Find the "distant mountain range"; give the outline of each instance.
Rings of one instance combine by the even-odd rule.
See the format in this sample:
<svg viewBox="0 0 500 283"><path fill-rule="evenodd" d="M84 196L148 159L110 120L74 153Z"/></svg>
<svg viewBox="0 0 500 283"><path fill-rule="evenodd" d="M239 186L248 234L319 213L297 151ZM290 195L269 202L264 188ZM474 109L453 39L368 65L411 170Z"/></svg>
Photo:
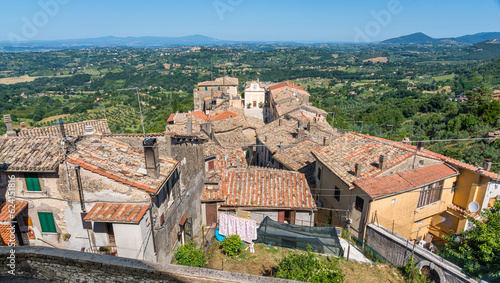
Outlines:
<svg viewBox="0 0 500 283"><path fill-rule="evenodd" d="M178 46L207 46L232 43L229 41L221 40L200 35L190 35L192 36L176 37L156 37L152 36L138 37L117 37L111 36L95 38L42 41L10 42L0 42L0 51L22 51L50 49L78 49L94 47L121 47L144 48L154 48Z"/></svg>
<svg viewBox="0 0 500 283"><path fill-rule="evenodd" d="M382 43L389 44L453 44L474 44L490 40L496 39L500 39L500 32L489 32L479 33L471 35L467 35L459 37L451 38L433 38L423 33L419 32L420 33L416 33L382 41Z"/></svg>

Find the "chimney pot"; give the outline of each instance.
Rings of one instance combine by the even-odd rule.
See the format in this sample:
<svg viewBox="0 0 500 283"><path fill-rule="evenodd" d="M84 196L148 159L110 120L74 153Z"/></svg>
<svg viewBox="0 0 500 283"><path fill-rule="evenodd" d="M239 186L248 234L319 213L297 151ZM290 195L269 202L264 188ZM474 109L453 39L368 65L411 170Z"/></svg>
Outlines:
<svg viewBox="0 0 500 283"><path fill-rule="evenodd" d="M17 136L16 132L13 129L12 121L11 116L9 113L8 115L4 115L3 118L6 125L7 130L6 132L7 136L12 137L13 137Z"/></svg>
<svg viewBox="0 0 500 283"><path fill-rule="evenodd" d="M417 143L417 149L418 151L422 151L424 148L424 142L420 141Z"/></svg>
<svg viewBox="0 0 500 283"><path fill-rule="evenodd" d="M148 138L143 141L144 152L145 156L145 161L146 169L148 177L152 178L157 179L160 177L160 172L159 153L158 149L157 140L156 138Z"/></svg>
<svg viewBox="0 0 500 283"><path fill-rule="evenodd" d="M380 155L379 160L379 169L381 170L385 170L387 167L387 159L388 159L386 155Z"/></svg>
<svg viewBox="0 0 500 283"><path fill-rule="evenodd" d="M358 163L356 163L355 166L355 175L356 177L360 177L361 175L361 173L362 165Z"/></svg>
<svg viewBox="0 0 500 283"><path fill-rule="evenodd" d="M490 159L486 159L483 164L483 169L486 171L491 171L492 163Z"/></svg>

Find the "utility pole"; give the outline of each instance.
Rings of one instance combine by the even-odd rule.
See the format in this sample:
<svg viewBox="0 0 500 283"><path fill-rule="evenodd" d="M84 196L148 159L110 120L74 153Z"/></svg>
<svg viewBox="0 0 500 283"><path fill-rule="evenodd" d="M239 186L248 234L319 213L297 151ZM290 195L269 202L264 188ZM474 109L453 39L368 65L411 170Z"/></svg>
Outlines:
<svg viewBox="0 0 500 283"><path fill-rule="evenodd" d="M137 87L133 88L119 89L116 91L121 91L136 90L137 96L139 107L141 119L141 123L143 131L144 138L146 138L145 131L143 115L142 111L141 102L139 96L139 88Z"/></svg>

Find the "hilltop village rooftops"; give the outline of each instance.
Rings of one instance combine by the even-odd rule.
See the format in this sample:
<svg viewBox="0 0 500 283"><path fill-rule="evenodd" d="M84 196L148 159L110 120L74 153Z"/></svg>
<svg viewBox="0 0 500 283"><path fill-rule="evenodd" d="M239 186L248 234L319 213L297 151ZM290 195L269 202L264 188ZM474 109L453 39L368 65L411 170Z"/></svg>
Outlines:
<svg viewBox="0 0 500 283"><path fill-rule="evenodd" d="M61 144L57 138L25 137L0 137L0 171L13 172L55 172L63 158L63 153Z"/></svg>
<svg viewBox="0 0 500 283"><path fill-rule="evenodd" d="M113 203L96 203L85 217L84 220L89 221L99 222L114 223L123 223L138 224L144 216L149 209L150 205L135 204Z"/></svg>
<svg viewBox="0 0 500 283"><path fill-rule="evenodd" d="M437 164L418 168L416 169L397 173L387 176L369 179L356 180L354 183L361 189L367 193L372 199L382 198L391 195L416 189L429 184L434 183L459 174L457 170L446 164Z"/></svg>
<svg viewBox="0 0 500 283"><path fill-rule="evenodd" d="M229 169L223 171L220 186L207 186L204 191L202 197L202 201L224 201L222 206L228 208L251 208L307 210L316 210L317 208L304 175L297 172L257 167L251 167L243 169Z"/></svg>
<svg viewBox="0 0 500 283"><path fill-rule="evenodd" d="M220 133L216 133L215 135L215 139L216 139L220 146L232 146L236 145L244 147L250 146L254 144L256 144L247 136L246 136L240 128L239 128L232 131Z"/></svg>
<svg viewBox="0 0 500 283"><path fill-rule="evenodd" d="M205 176L205 183L219 183L222 173L222 169L237 168L244 168L248 167L244 151L239 147L224 147L212 145L213 146L207 146L204 148L205 158L209 162L213 162L206 171Z"/></svg>
<svg viewBox="0 0 500 283"><path fill-rule="evenodd" d="M156 194L161 188L164 182L169 178L176 168L179 162L173 159L159 158L160 166L160 178L157 179L149 177L145 168L145 159L143 150L120 143L105 139L88 138L81 141L77 144L77 150L69 154L67 158L68 162L75 165L80 165L82 168L124 184L143 190L149 193Z"/></svg>
<svg viewBox="0 0 500 283"><path fill-rule="evenodd" d="M315 179L314 173L316 160L314 156L311 152L317 149L322 146L309 141L305 141L295 146L285 150L280 154L276 154L272 157L291 170L300 172L305 174L305 176L310 183L314 183Z"/></svg>
<svg viewBox="0 0 500 283"><path fill-rule="evenodd" d="M216 78L216 80L214 81L207 81L199 83L198 86L202 87L209 86L238 86L239 82L238 78L228 77L230 76L226 76L221 78Z"/></svg>
<svg viewBox="0 0 500 283"><path fill-rule="evenodd" d="M217 133L230 131L234 130L238 128L245 129L249 128L256 129L264 126L265 125L262 120L249 116L239 115L232 118L228 118L223 120L219 120L211 122L212 124L212 129Z"/></svg>
<svg viewBox="0 0 500 283"><path fill-rule="evenodd" d="M302 141L299 135L299 120L280 118L256 130L258 140L272 153L277 153L282 143L284 149L288 148L307 140L314 142L312 143L322 144L325 137L329 141L338 136L335 130L332 128L324 121L320 120L310 123L309 127L306 123L303 123L303 134Z"/></svg>
<svg viewBox="0 0 500 283"><path fill-rule="evenodd" d="M71 136L75 137L96 134L94 135L107 134L111 133L106 120L102 119L103 120L91 120L80 122L65 124L64 125L65 136ZM39 128L23 128L19 131L18 136L25 137L62 137L61 131L59 125L52 126Z"/></svg>

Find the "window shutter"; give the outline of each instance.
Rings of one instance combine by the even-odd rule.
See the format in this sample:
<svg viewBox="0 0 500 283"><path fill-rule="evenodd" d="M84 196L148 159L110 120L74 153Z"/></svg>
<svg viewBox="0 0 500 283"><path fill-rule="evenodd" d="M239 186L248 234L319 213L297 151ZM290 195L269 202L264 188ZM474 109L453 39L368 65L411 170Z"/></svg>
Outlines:
<svg viewBox="0 0 500 283"><path fill-rule="evenodd" d="M34 173L26 173L24 174L27 190L30 191L41 191L40 183L39 181L38 174Z"/></svg>
<svg viewBox="0 0 500 283"><path fill-rule="evenodd" d="M47 233L55 233L57 232L54 221L53 214L48 212L38 212L38 214L42 231L42 232Z"/></svg>

